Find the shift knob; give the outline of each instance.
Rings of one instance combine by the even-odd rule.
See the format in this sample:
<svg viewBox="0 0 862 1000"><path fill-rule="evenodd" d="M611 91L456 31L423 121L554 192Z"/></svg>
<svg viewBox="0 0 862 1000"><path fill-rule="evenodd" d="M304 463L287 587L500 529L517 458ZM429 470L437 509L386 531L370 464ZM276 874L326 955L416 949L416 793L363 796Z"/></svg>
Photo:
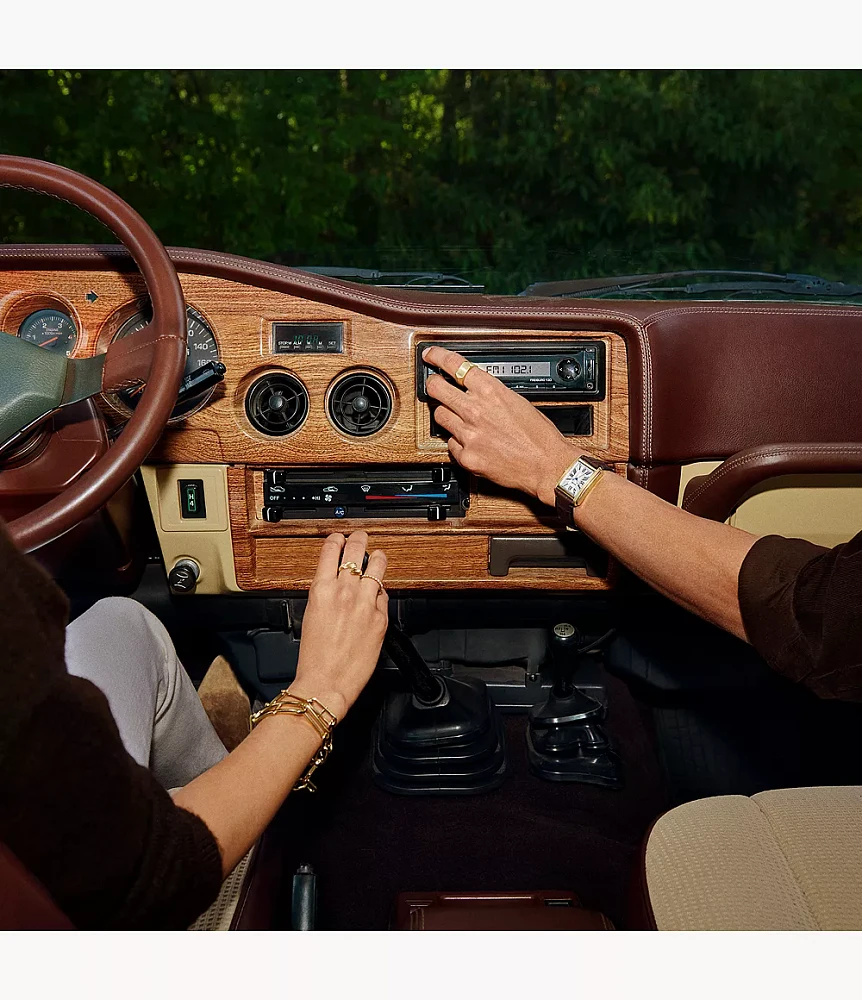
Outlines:
<svg viewBox="0 0 862 1000"><path fill-rule="evenodd" d="M570 653L577 649L580 644L581 638L581 634L575 626L567 622L563 622L555 625L551 631L550 639L555 650L564 651Z"/></svg>
<svg viewBox="0 0 862 1000"><path fill-rule="evenodd" d="M564 697L572 693L572 679L578 664L577 652L582 643L582 634L573 624L562 622L555 625L550 631L549 636L553 670L553 691L557 696Z"/></svg>
<svg viewBox="0 0 862 1000"><path fill-rule="evenodd" d="M168 576L168 581L171 591L175 593L190 593L194 591L200 574L200 567L193 559L180 559L173 567Z"/></svg>

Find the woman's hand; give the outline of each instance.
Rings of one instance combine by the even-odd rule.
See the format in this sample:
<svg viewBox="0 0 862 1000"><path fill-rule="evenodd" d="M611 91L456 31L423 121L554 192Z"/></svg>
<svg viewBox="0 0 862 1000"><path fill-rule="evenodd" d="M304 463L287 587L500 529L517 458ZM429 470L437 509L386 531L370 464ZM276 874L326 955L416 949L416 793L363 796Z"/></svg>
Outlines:
<svg viewBox="0 0 862 1000"><path fill-rule="evenodd" d="M447 445L453 458L464 468L507 487L513 487L536 497L550 506L554 506L554 487L566 470L582 453L570 445L551 422L525 398L512 391L496 378L477 368L472 368L465 377L463 389L455 387L439 374L431 375L426 382L427 393L442 404L435 411L435 421L452 434ZM430 347L422 355L428 363L453 376L465 359L460 354L438 347Z"/></svg>
<svg viewBox="0 0 862 1000"><path fill-rule="evenodd" d="M387 563L386 555L380 550L371 552L364 579L338 567L351 561L361 570L368 540L367 532L355 531L346 540L341 533L330 534L323 545L302 625L302 634L296 679L290 686L291 693L306 698L315 697L341 721L370 678L378 660L388 620L388 596L371 577L383 580Z"/></svg>

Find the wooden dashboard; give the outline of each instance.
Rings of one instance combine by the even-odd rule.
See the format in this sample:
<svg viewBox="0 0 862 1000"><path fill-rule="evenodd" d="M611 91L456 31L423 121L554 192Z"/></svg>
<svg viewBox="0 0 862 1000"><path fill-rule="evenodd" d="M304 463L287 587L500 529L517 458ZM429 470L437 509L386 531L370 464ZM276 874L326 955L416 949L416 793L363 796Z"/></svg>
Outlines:
<svg viewBox="0 0 862 1000"><path fill-rule="evenodd" d="M390 589L499 589L596 590L612 586L613 567L598 574L584 567L513 565L506 575L490 575L489 540L509 535L529 539L556 535L559 528L552 511L475 478L470 481L470 505L462 516L434 523L414 518L264 521L263 469L274 467L339 467L356 470L385 465L424 466L450 462L445 442L431 434L429 407L416 396L415 344L429 339L439 343L517 341L603 341L607 354L606 396L592 403L592 433L572 440L624 474L629 457L628 367L626 341L616 333L603 330L401 325L335 305L224 278L185 272L180 275L188 304L198 311L213 331L227 374L207 404L179 423L168 427L145 469L145 483L167 566L183 555L198 560L203 568L199 592L299 590L307 588L323 534L364 528L389 557L387 580ZM63 309L79 330L74 356L88 356L102 351L144 300L143 282L136 274L108 270L0 271L0 329L15 334L26 316L41 308ZM378 373L392 393L392 415L382 430L367 437L350 437L335 426L327 413L327 396L338 377L351 370ZM262 374L290 371L305 386L309 399L309 415L300 429L284 437L270 437L254 429L245 412L247 388ZM272 322L343 322L343 353L275 355L270 351ZM224 489L224 497L208 496L208 524L179 523L171 504L178 477L196 469L207 470L208 491ZM101 401L109 423L123 419L115 400Z"/></svg>

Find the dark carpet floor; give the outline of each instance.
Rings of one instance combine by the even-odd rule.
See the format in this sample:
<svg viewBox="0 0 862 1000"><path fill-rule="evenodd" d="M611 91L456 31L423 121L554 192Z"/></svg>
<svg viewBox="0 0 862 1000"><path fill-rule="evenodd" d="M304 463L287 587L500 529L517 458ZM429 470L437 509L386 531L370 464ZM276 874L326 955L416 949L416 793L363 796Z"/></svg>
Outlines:
<svg viewBox="0 0 862 1000"><path fill-rule="evenodd" d="M626 786L617 792L592 786L548 783L531 776L525 756L525 715L505 718L512 773L499 790L475 797L398 797L373 786L370 763L370 728L382 699L379 689L369 690L336 734L335 752L320 773L319 793L291 796L277 821L284 842L286 881L277 925L288 927L290 876L300 863L312 863L318 875L318 926L322 929L385 929L398 891L468 891L562 889L574 890L585 906L603 911L618 926L624 926L629 883L647 827L666 806L666 791L644 714L623 683L610 677L608 729L626 767Z"/></svg>

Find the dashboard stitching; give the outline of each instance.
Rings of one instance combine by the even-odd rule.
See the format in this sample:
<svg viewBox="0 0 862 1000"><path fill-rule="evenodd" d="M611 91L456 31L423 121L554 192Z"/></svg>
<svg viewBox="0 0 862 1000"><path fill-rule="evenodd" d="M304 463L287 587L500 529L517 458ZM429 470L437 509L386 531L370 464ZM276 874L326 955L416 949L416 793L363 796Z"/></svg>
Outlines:
<svg viewBox="0 0 862 1000"><path fill-rule="evenodd" d="M727 305L705 306L686 309L667 309L654 314L644 323L633 314L615 311L597 312L576 312L565 309L550 311L533 311L528 304L518 303L518 315L555 319L559 318L616 319L646 329L667 316L690 315L724 311ZM484 313L505 316L512 314L512 310L497 306L454 306L412 302L408 299L390 299L351 289L346 297L361 299L372 304L402 306L422 312ZM12 246L0 247L0 257L40 257L55 251L64 255L79 257L107 256L128 257L128 253L121 248L106 246L79 248L46 245L33 250ZM231 265L239 272L246 271L283 279L286 271L297 284L330 291L340 290L335 283L329 284L289 268L276 269L245 258L239 258L244 263ZM832 308L828 310L809 308L785 308L780 310L751 308L741 310L733 307L732 313L742 315L794 315L803 316L860 318L859 308ZM170 257L193 263L203 261L227 265L233 255L168 247Z"/></svg>
<svg viewBox="0 0 862 1000"><path fill-rule="evenodd" d="M648 389L645 393L645 408L647 412L643 432L646 438L644 448L645 455L647 462L644 479L644 488L648 490L650 466L652 461L653 417L652 394L653 375L651 351L648 332L644 325L642 335L638 331L644 346L643 353L645 362L643 379L646 390L648 382Z"/></svg>
<svg viewBox="0 0 862 1000"><path fill-rule="evenodd" d="M799 446L797 447L785 447L779 450L762 451L727 462L709 476L705 482L693 492L691 496L684 500L683 508L686 509L725 475L735 469L750 463L760 461L767 458L798 455L831 455L838 456L843 455L854 456L862 454L862 445L858 448L831 448L820 446Z"/></svg>
<svg viewBox="0 0 862 1000"><path fill-rule="evenodd" d="M821 318L833 318L837 316L844 318L862 318L862 311L855 307L849 308L834 308L827 310L812 308L786 308L780 309L755 307L743 309L733 308L732 315L780 316L809 316ZM662 318L690 315L721 314L727 310L717 306L707 306L665 310L650 317L645 324L645 330L656 324Z"/></svg>

